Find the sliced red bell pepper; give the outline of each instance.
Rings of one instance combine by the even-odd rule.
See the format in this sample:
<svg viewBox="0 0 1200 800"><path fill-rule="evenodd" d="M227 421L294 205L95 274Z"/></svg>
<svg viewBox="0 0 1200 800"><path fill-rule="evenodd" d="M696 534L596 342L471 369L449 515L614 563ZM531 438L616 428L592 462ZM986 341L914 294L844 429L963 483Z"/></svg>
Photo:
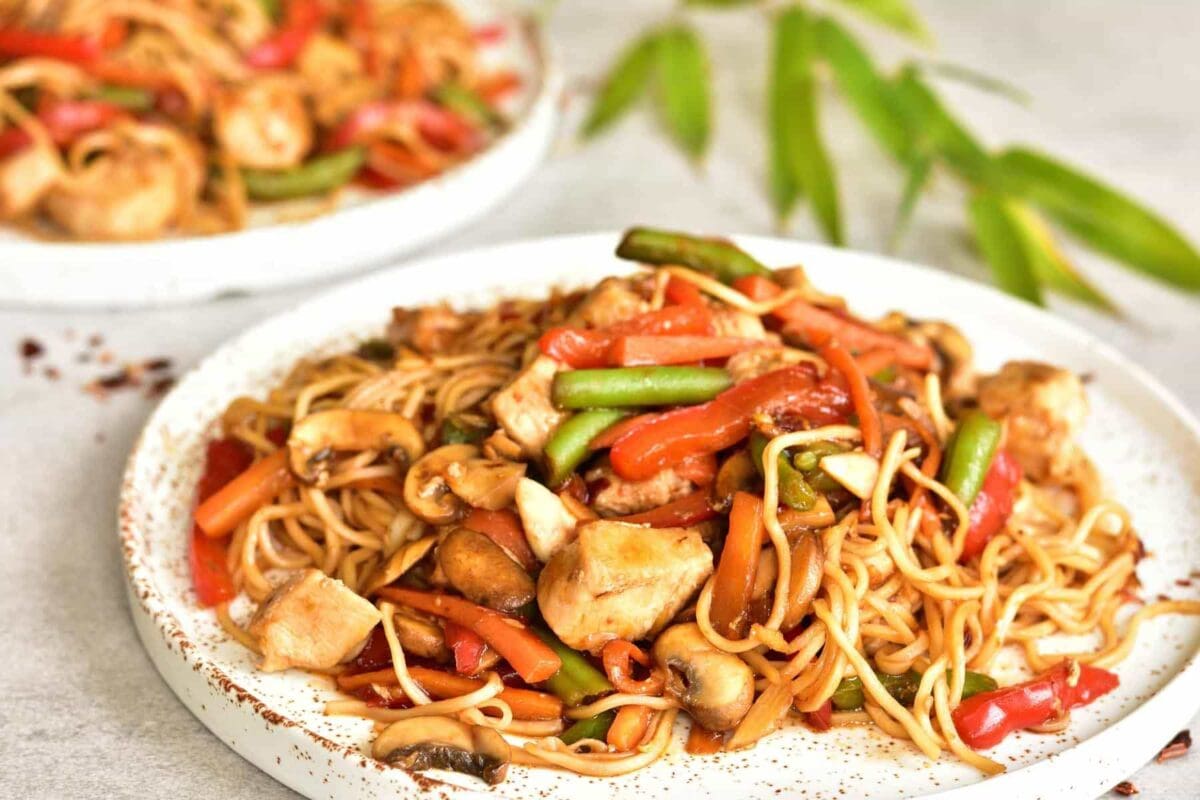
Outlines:
<svg viewBox="0 0 1200 800"><path fill-rule="evenodd" d="M876 329L862 321L820 308L797 298L771 313L784 324L784 329L810 338L816 335L835 340L848 349L859 353L878 348L886 348L894 352L897 363L912 368L926 370L931 369L934 363L933 352L929 348ZM756 301L772 299L782 293L783 289L765 276L751 275L737 279L733 284L734 288Z"/></svg>
<svg viewBox="0 0 1200 800"><path fill-rule="evenodd" d="M473 29L472 34L476 42L482 45L493 45L501 42L508 36L508 28L504 23L498 22L492 22L477 26Z"/></svg>
<svg viewBox="0 0 1200 800"><path fill-rule="evenodd" d="M104 127L114 120L125 116L125 110L111 103L93 100L73 100L69 101L55 101L48 103L38 111L37 117L46 129L53 143L60 147L67 146L84 134ZM32 144L32 139L26 131L20 128L9 128L0 134L0 159Z"/></svg>
<svg viewBox="0 0 1200 800"><path fill-rule="evenodd" d="M100 38L88 35L74 35L51 33L12 27L0 27L0 55L13 58L34 57L42 57L77 63L85 63L98 59L104 50Z"/></svg>
<svg viewBox="0 0 1200 800"><path fill-rule="evenodd" d="M281 448L248 468L210 497L199 504L194 513L195 522L209 537L222 537L232 532L236 527L277 494L295 483L287 462L288 450Z"/></svg>
<svg viewBox="0 0 1200 800"><path fill-rule="evenodd" d="M547 330L539 339L539 347L542 353L576 369L594 368L608 366L608 354L612 344L612 335L602 331L571 327L557 327Z"/></svg>
<svg viewBox="0 0 1200 800"><path fill-rule="evenodd" d="M445 620L443 633L446 645L453 655L456 670L459 674L471 676L475 675L479 672L483 655L487 645L481 637L471 630L450 620Z"/></svg>
<svg viewBox="0 0 1200 800"><path fill-rule="evenodd" d="M665 292L665 297L670 303L678 305L705 305L703 295L697 286L689 281L684 280L672 275L668 281Z"/></svg>
<svg viewBox="0 0 1200 800"><path fill-rule="evenodd" d="M449 110L423 99L372 101L359 106L330 135L325 143L325 151L342 150L351 145L367 143L381 131L394 124L412 124L428 143L442 150L463 153L475 148L479 141L478 131L466 120Z"/></svg>
<svg viewBox="0 0 1200 800"><path fill-rule="evenodd" d="M1022 476L1020 465L1013 456L1004 450L998 450L993 458L981 488L969 510L969 526L960 560L965 562L983 551L990 540L1003 526L1013 509L1017 488Z"/></svg>
<svg viewBox="0 0 1200 800"><path fill-rule="evenodd" d="M618 337L613 343L607 355L611 366L669 365L693 363L713 359L724 359L736 353L762 346L762 341L746 338L707 336L658 336L634 335Z"/></svg>
<svg viewBox="0 0 1200 800"><path fill-rule="evenodd" d="M843 386L827 381L818 383L812 364L800 364L774 371L734 386L707 403L662 413L631 429L611 446L610 459L616 473L626 480L646 480L663 469L676 465L686 457L704 453L714 453L732 446L750 434L753 414L784 414L820 424L844 420L851 411L849 395Z"/></svg>
<svg viewBox="0 0 1200 800"><path fill-rule="evenodd" d="M467 528L483 534L502 548L528 571L536 570L538 563L530 547L518 514L510 509L491 511L474 507L462 524Z"/></svg>
<svg viewBox="0 0 1200 800"><path fill-rule="evenodd" d="M631 430L658 416L658 412L650 412L632 417L625 418L606 429L591 440L588 447L592 450L606 449Z"/></svg>
<svg viewBox="0 0 1200 800"><path fill-rule="evenodd" d="M1120 679L1114 673L1067 659L1036 678L1019 684L975 695L963 701L952 713L955 728L964 742L973 749L988 749L998 744L1013 731L1047 723L1077 707L1086 705L1117 688Z"/></svg>
<svg viewBox="0 0 1200 800"><path fill-rule="evenodd" d="M705 306L668 306L658 310L645 313L600 329L593 330L576 327L559 327L548 330L539 340L539 346L544 354L578 369L611 366L610 350L621 336L660 336L707 335L711 330L712 318L711 311Z"/></svg>
<svg viewBox="0 0 1200 800"><path fill-rule="evenodd" d="M684 527L717 517L718 513L711 505L708 490L700 490L670 503L647 511L615 518L619 521L635 524L645 524L655 528L670 527Z"/></svg>
<svg viewBox="0 0 1200 800"><path fill-rule="evenodd" d="M226 556L227 541L206 536L197 524L193 524L189 542L189 562L195 590L201 605L210 606L231 600L237 592L227 567ZM233 438L210 441L206 449L205 469L197 486L198 502L206 500L244 471L251 463L252 455L247 447Z"/></svg>
<svg viewBox="0 0 1200 800"><path fill-rule="evenodd" d="M245 60L250 66L260 69L281 69L291 66L299 56L308 42L324 22L326 13L320 0L292 0L288 4L284 21L280 28L272 35L257 44L246 53Z"/></svg>

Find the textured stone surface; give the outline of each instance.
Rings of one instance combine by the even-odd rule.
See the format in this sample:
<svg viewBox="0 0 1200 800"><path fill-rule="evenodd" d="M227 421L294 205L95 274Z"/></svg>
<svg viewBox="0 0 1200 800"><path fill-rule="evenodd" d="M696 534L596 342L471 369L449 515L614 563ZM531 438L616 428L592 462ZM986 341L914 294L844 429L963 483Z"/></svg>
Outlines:
<svg viewBox="0 0 1200 800"><path fill-rule="evenodd" d="M185 369L234 332L321 290L313 287L272 296L230 300L185 310L105 315L0 310L0 472L7 481L0 495L0 667L9 695L0 707L0 796L145 798L294 797L208 734L160 681L136 640L127 612L114 528L116 493L124 459L152 403L135 393L117 393L102 404L82 393L79 385L105 370L74 362L88 335L99 331L118 360L167 355ZM1195 187L1200 183L1200 68L1193 37L1200 28L1200 3L1177 0L1044 0L1037 2L918 0L940 42L939 57L997 74L1034 93L1031 110L956 86L945 92L990 143L1017 137L1089 166L1167 213L1194 239L1200 239ZM638 115L593 147L582 149L566 136L551 162L492 218L432 249L441 251L521 237L622 227L638 222L729 232L769 233L772 221L762 185L761 86L763 37L753 22L711 13L702 19L713 40L721 113L713 156L698 176L656 135L650 114ZM1200 374L1194 349L1200 330L1200 305L1086 257L1081 263L1129 311L1124 321L1056 302L1056 309L1146 365L1193 410L1200 409ZM834 154L843 166L851 246L872 250L882 247L902 179L839 109L830 109L827 119ZM669 3L566 0L552 24L574 88L586 88L632 30L660 18ZM981 279L985 278L962 235L961 196L944 180L921 206L901 256ZM1144 798L1194 798L1200 785L1200 755L1194 754L1132 775ZM43 361L63 371L59 381L22 374L15 348L26 334L39 338L49 349ZM812 224L798 215L795 235L812 239ZM579 98L568 106L568 127L579 119Z"/></svg>

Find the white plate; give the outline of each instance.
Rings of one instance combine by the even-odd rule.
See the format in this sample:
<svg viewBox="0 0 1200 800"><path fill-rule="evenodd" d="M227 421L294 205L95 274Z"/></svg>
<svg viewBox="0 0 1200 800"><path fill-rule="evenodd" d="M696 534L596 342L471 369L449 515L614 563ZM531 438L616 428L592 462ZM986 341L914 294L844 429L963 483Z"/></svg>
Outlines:
<svg viewBox="0 0 1200 800"><path fill-rule="evenodd" d="M300 357L316 351L332 352L380 331L392 306L449 300L458 305L483 305L501 294L539 296L551 285L581 285L631 267L611 256L615 235L591 235L513 244L446 257L372 276L257 326L220 349L181 382L154 413L130 459L121 494L120 529L137 631L158 669L183 702L220 738L266 772L309 797L360 798L418 796L431 779L383 767L363 756L371 727L364 720L323 717L321 704L334 693L321 680L301 674L259 674L246 650L226 639L210 613L195 606L185 554L189 514L205 441L225 404L236 395L262 393ZM907 744L865 728L817 734L791 726L749 751L693 759L680 752L639 773L609 781L514 767L507 782L488 793L470 779L439 775L464 789L443 788L445 797L482 793L514 797L662 796L686 791L691 797L768 796L895 798L935 795L963 799L988 797L1095 797L1146 762L1200 705L1200 619L1165 616L1147 623L1130 658L1119 667L1122 688L1074 715L1069 731L1058 736L1015 735L993 753L1010 771L989 781L947 755L932 764ZM961 279L883 258L780 240L745 238L741 242L769 265L804 264L819 287L846 295L854 308L868 316L895 308L917 317L945 318L959 325L974 343L982 368L994 368L1008 358L1031 357L1058 363L1091 376L1089 391L1093 409L1083 442L1130 509L1152 555L1138 569L1148 595L1181 593L1172 583L1200 561L1200 488L1200 427L1179 404L1139 368L1080 331L1026 304Z"/></svg>
<svg viewBox="0 0 1200 800"><path fill-rule="evenodd" d="M521 87L505 101L504 110L514 122L512 128L480 154L433 179L398 192L379 193L350 189L337 210L300 222L280 222L284 208L259 208L244 231L201 237L178 237L138 243L86 243L39 241L0 225L0 305L87 308L132 307L183 303L275 288L384 264L478 218L519 185L543 159L556 131L561 78L539 26L496 0L454 0L472 26L501 23L510 34L480 51L484 64L512 69L521 77Z"/></svg>

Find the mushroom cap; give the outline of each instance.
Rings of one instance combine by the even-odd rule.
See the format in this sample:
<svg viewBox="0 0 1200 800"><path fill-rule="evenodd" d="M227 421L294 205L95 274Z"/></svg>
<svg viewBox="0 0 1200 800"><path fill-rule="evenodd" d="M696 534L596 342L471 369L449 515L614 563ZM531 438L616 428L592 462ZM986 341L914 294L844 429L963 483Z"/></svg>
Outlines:
<svg viewBox="0 0 1200 800"><path fill-rule="evenodd" d="M738 656L719 650L706 640L695 622L672 626L662 633L655 642L653 652L656 662L669 672L682 705L700 725L715 732L734 729L751 707L754 697L754 673Z"/></svg>
<svg viewBox="0 0 1200 800"><path fill-rule="evenodd" d="M472 601L503 612L511 612L535 600L536 585L532 577L498 545L488 537L475 531L459 527L449 532L437 548L437 560L449 583L459 592Z"/></svg>
<svg viewBox="0 0 1200 800"><path fill-rule="evenodd" d="M445 524L457 521L466 514L467 505L452 492L446 478L447 471L450 465L476 458L480 450L472 444L451 444L436 449L427 453L412 465L405 477L403 499L408 510L426 522L433 524Z"/></svg>
<svg viewBox="0 0 1200 800"><path fill-rule="evenodd" d="M417 771L432 769L446 769L476 776L492 785L504 780L511 757L511 748L499 733L493 729L481 726L470 725L449 717L439 716L420 716L405 719L392 723L377 737L372 747L373 757L390 765Z"/></svg>
<svg viewBox="0 0 1200 800"><path fill-rule="evenodd" d="M398 451L402 452L404 462L410 463L421 458L425 451L423 436L410 419L398 413L374 410L338 408L315 412L306 416L294 425L288 439L289 465L293 473L302 481L309 484L321 485L327 477L330 460L334 452L374 450L394 454Z"/></svg>

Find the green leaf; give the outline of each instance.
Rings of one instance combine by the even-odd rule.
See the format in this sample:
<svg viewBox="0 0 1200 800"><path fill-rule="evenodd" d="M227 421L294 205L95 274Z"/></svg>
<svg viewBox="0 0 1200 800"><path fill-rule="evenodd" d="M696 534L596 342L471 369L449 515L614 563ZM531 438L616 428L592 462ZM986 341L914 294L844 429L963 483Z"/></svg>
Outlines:
<svg viewBox="0 0 1200 800"><path fill-rule="evenodd" d="M1082 276L1059 246L1047 224L1035 211L1018 201L1009 201L1007 205L1020 234L1035 276L1046 287L1107 312L1115 313L1119 311L1112 301Z"/></svg>
<svg viewBox="0 0 1200 800"><path fill-rule="evenodd" d="M995 184L993 159L967 129L950 114L937 96L912 67L907 67L897 77L894 86L899 106L906 119L909 130L914 132L916 140L913 146L916 152L933 154L943 160L969 182L977 186L990 187Z"/></svg>
<svg viewBox="0 0 1200 800"><path fill-rule="evenodd" d="M907 36L923 44L931 44L932 38L920 17L907 0L839 0L841 4L850 8L874 22Z"/></svg>
<svg viewBox="0 0 1200 800"><path fill-rule="evenodd" d="M711 122L709 74L707 60L703 47L695 32L685 27L675 27L663 31L659 36L657 49L658 106L665 125L677 142L692 159L699 160L703 156L709 143Z"/></svg>
<svg viewBox="0 0 1200 800"><path fill-rule="evenodd" d="M774 29L773 47L767 93L768 99L769 160L768 169L770 193L778 218L782 223L790 215L801 192L794 165L798 158L791 150L798 144L795 132L799 126L800 107L793 100L794 93L792 65L795 51L803 47L804 17L793 13L784 13L777 18Z"/></svg>
<svg viewBox="0 0 1200 800"><path fill-rule="evenodd" d="M968 210L976 242L983 256L990 266L996 282L1004 291L1038 305L1042 304L1040 288L1028 258L1019 228L1004 198L988 192L978 192L969 200Z"/></svg>
<svg viewBox="0 0 1200 800"><path fill-rule="evenodd" d="M690 7L696 7L728 9L760 4L763 0L683 0L683 5Z"/></svg>
<svg viewBox="0 0 1200 800"><path fill-rule="evenodd" d="M866 52L850 33L832 19L823 16L814 23L814 38L819 52L831 68L839 89L878 142L894 158L901 161L908 160L912 145L905 119L899 107L891 84L882 77Z"/></svg>
<svg viewBox="0 0 1200 800"><path fill-rule="evenodd" d="M904 189L889 236L887 248L888 252L895 252L903 235L906 231L913 212L931 173L932 158L928 156L918 156L910 162Z"/></svg>
<svg viewBox="0 0 1200 800"><path fill-rule="evenodd" d="M1032 102L1030 94L1024 90L1005 80L982 72L968 66L942 61L924 61L917 64L922 71L947 79L956 81L976 89L1002 97L1020 105L1028 107Z"/></svg>
<svg viewBox="0 0 1200 800"><path fill-rule="evenodd" d="M1193 245L1158 215L1110 187L1070 167L1041 154L1022 148L1013 148L997 158L997 168L1007 190L1033 203L1090 246L1152 277L1174 286L1191 290L1200 290L1200 257Z"/></svg>
<svg viewBox="0 0 1200 800"><path fill-rule="evenodd" d="M624 51L608 75L602 88L595 98L582 129L583 138L591 138L619 119L624 113L630 109L645 89L655 61L656 36L650 35L639 38Z"/></svg>

